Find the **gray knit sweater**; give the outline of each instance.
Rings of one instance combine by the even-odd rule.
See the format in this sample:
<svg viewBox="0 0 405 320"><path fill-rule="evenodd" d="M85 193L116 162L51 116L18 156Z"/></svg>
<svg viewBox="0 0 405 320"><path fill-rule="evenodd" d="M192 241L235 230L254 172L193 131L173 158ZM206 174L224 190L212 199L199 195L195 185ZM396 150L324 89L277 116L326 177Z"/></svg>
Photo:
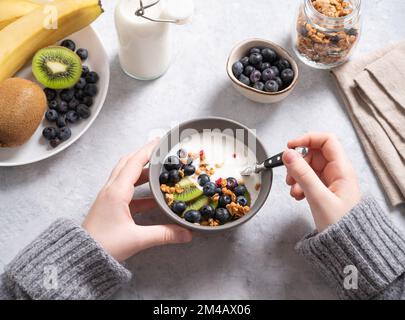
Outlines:
<svg viewBox="0 0 405 320"><path fill-rule="evenodd" d="M336 290L339 296L344 299L405 299L405 239L395 228L373 199L365 199L339 222L321 233L311 233L298 243L296 248L299 254L303 255ZM130 272L110 256L80 227L68 220L58 220L16 257L6 268L0 280L0 298L5 299L106 299L119 289L121 285L129 281L131 276Z"/></svg>

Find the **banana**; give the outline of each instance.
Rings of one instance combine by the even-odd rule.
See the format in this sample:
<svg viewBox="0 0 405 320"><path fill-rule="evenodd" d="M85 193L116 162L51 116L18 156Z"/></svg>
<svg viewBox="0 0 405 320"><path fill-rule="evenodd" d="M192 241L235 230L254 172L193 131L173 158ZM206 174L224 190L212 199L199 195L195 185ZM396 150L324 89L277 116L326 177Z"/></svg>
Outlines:
<svg viewBox="0 0 405 320"><path fill-rule="evenodd" d="M52 12L57 14L57 29L46 28L51 13L46 11L41 7L20 18L0 31L0 82L12 76L33 56L35 52L42 48L53 44L69 35L82 29L87 26L97 18L103 11L99 0L67 0L54 3Z"/></svg>
<svg viewBox="0 0 405 320"><path fill-rule="evenodd" d="M20 0L0 0L0 31L6 26L13 22L19 18L40 7L40 4L28 1Z"/></svg>

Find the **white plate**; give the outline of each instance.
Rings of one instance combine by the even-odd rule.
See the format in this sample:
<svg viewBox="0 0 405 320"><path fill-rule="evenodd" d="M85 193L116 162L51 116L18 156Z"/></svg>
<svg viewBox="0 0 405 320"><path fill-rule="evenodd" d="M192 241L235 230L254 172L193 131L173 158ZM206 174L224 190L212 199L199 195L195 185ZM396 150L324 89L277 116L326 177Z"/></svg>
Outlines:
<svg viewBox="0 0 405 320"><path fill-rule="evenodd" d="M74 40L78 48L82 47L88 49L89 53L89 58L84 62L92 71L96 71L100 77L98 84L99 92L95 98L93 106L91 108L91 116L87 119L82 120L78 123L71 126L72 131L72 135L70 139L62 143L56 148L50 147L48 142L42 137L42 131L44 127L51 125L45 118L29 141L17 148L0 148L0 167L11 166L18 166L36 162L51 157L67 148L80 138L88 129L92 124L98 115L104 103L108 89L110 73L108 56L100 38L96 32L90 26L66 38ZM31 64L29 63L26 67L19 72L16 76L28 79L36 82L31 71Z"/></svg>

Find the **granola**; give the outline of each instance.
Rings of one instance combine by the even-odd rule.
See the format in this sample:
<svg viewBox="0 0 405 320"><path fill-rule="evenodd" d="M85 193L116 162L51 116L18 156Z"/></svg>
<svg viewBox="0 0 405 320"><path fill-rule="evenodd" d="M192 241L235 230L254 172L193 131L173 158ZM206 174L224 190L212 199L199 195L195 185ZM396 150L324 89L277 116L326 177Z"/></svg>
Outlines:
<svg viewBox="0 0 405 320"><path fill-rule="evenodd" d="M328 25L322 19L310 18L303 8L301 9L297 21L297 38L296 49L302 56L311 61L320 64L327 65L336 65L346 60L358 40L358 26L352 26L348 27L344 22L344 18L353 12L352 4L348 1L342 0L311 0L313 6L318 12L327 17L342 19L341 23L338 19L332 26Z"/></svg>

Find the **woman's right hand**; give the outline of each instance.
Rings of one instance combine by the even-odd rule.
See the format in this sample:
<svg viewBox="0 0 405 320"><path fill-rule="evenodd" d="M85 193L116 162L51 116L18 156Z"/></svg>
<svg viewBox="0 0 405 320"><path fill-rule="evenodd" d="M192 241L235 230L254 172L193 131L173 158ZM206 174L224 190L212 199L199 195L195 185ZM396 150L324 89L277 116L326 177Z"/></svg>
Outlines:
<svg viewBox="0 0 405 320"><path fill-rule="evenodd" d="M298 200L307 199L317 228L319 232L324 231L328 226L337 222L356 205L361 201L361 194L357 178L353 168L350 162L347 158L342 146L335 136L325 133L310 133L288 142L288 150L284 152L283 161L287 169L287 176L286 180L287 184L291 186L291 196ZM309 147L309 153L304 159L293 149L300 146Z"/></svg>

